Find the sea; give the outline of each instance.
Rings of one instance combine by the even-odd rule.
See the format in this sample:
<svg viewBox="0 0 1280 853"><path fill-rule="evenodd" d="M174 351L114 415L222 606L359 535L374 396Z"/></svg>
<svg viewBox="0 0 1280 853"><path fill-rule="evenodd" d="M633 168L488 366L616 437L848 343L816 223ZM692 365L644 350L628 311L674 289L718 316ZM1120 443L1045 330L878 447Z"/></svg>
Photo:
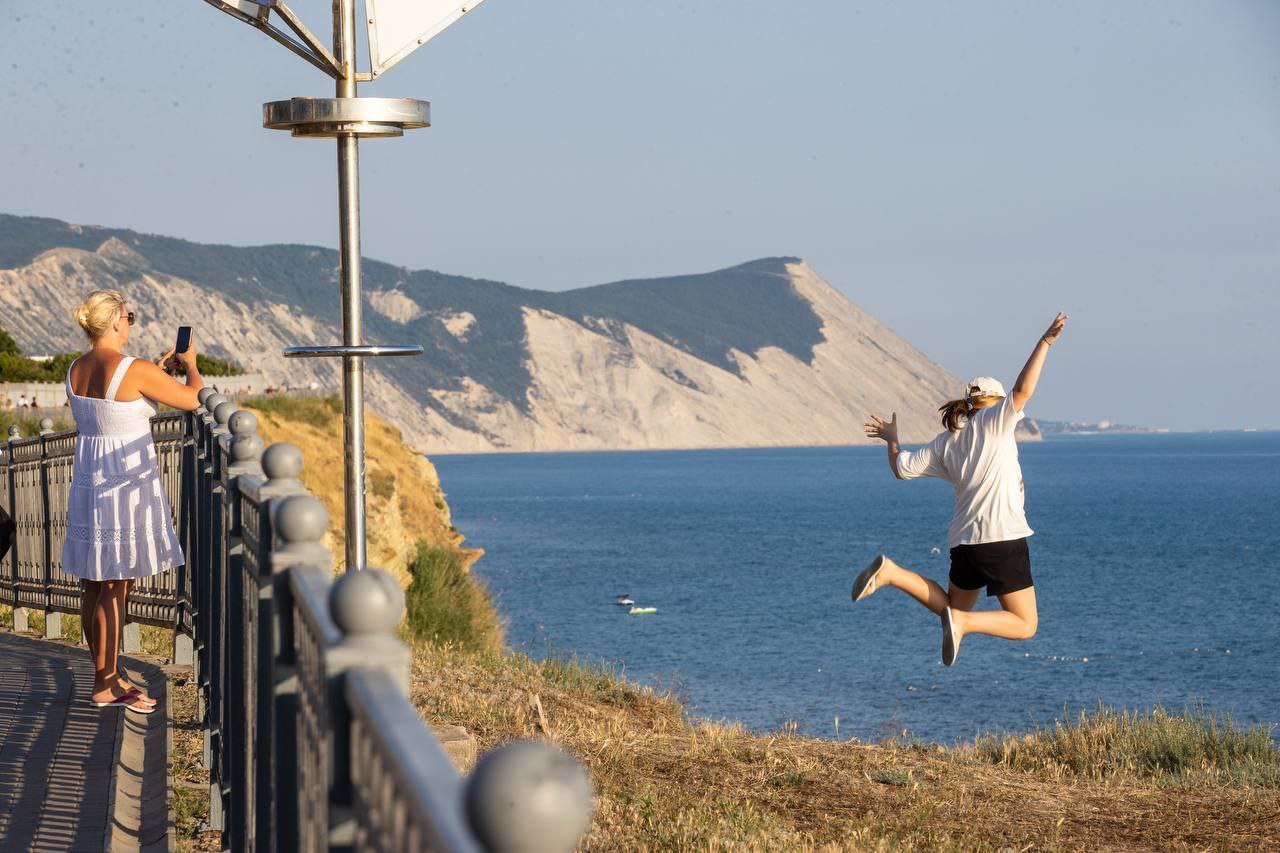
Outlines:
<svg viewBox="0 0 1280 853"><path fill-rule="evenodd" d="M1022 643L969 634L954 667L942 666L940 620L904 594L888 588L854 605L848 593L855 574L880 551L946 586L949 558L945 534L953 500L950 486L938 480L895 481L881 447L433 456L458 529L486 553L473 570L496 600L510 645L534 657L557 656L608 666L634 682L674 692L695 716L742 723L755 732L792 729L815 737L875 739L905 737L950 744L987 732L1021 732L1104 705L1127 709L1206 709L1247 725L1280 722L1280 433L1074 435L1020 445L1039 620L1039 634ZM614 602L620 594L657 612L638 616Z"/></svg>

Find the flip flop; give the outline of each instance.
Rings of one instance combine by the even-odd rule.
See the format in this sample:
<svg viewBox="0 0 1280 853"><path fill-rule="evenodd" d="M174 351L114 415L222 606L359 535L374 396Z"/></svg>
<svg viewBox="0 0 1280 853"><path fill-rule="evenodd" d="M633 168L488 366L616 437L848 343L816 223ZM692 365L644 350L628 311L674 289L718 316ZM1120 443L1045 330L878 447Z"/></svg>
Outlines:
<svg viewBox="0 0 1280 853"><path fill-rule="evenodd" d="M859 601L875 592L878 587L878 575L888 563L887 558L882 554L873 559L857 576L852 586L851 597L854 602Z"/></svg>
<svg viewBox="0 0 1280 853"><path fill-rule="evenodd" d="M943 639L942 652L942 662L947 666L952 666L957 656L962 635L957 636L950 607L945 607L941 614Z"/></svg>
<svg viewBox="0 0 1280 853"><path fill-rule="evenodd" d="M104 702L100 701L90 700L90 705L96 708L121 707L139 714L149 714L155 712L155 706L144 704L131 704L137 702L139 697L132 693L127 693L110 701Z"/></svg>

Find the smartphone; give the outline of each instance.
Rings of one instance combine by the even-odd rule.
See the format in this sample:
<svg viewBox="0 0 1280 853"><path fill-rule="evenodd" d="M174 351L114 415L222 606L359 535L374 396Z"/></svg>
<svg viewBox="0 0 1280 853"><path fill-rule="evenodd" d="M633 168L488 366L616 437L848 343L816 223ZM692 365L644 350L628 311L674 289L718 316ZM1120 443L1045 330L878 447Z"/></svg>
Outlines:
<svg viewBox="0 0 1280 853"><path fill-rule="evenodd" d="M177 339L175 349L176 353L184 353L190 348L191 332L191 326L180 326L178 329Z"/></svg>

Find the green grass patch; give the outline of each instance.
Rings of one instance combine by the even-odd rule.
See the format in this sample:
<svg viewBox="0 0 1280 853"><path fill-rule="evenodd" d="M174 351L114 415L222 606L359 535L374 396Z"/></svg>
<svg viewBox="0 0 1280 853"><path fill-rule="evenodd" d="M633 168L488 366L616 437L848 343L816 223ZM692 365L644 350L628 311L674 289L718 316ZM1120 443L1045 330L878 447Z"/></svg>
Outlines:
<svg viewBox="0 0 1280 853"><path fill-rule="evenodd" d="M342 414L343 406L341 398L334 396L327 397L305 396L285 394L247 396L239 402L242 407L253 409L269 417L276 416L284 420L302 422L321 429L333 423L334 416Z"/></svg>
<svg viewBox="0 0 1280 853"><path fill-rule="evenodd" d="M1129 776L1187 785L1216 784L1242 784L1271 788L1280 787L1280 748L1266 726L1238 727L1230 717L1195 707L1178 714L1159 708L1147 712L1119 710L1100 705L1090 715L1083 712L1074 720L1061 721L1026 735L983 735L976 739L972 751L981 760L1026 771L1046 771L1055 776L1067 775L1096 779Z"/></svg>
<svg viewBox="0 0 1280 853"><path fill-rule="evenodd" d="M501 648L502 636L500 621L487 593L466 569L462 555L455 550L437 547L420 541L414 559L409 567L412 580L406 593L407 605L407 629L414 638L440 644L448 644L470 651L493 650Z"/></svg>
<svg viewBox="0 0 1280 853"><path fill-rule="evenodd" d="M9 428L16 424L19 428L21 437L26 438L38 436L40 432L39 422L42 415L30 415L22 414L20 409L0 409L0 440L7 438ZM65 409L65 415L54 416L53 430L58 431L74 428L74 423L69 409Z"/></svg>

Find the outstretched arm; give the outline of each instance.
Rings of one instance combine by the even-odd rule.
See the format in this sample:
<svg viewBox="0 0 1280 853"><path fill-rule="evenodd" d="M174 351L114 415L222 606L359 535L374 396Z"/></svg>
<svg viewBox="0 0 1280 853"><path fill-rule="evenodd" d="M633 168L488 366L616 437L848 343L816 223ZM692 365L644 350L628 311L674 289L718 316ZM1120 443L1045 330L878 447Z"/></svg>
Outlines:
<svg viewBox="0 0 1280 853"><path fill-rule="evenodd" d="M1026 403L1034 394L1049 347L1057 340L1063 329L1068 318L1067 314L1058 312L1048 329L1040 339L1016 380L1011 396L1014 409L1019 412L1023 411Z"/></svg>
<svg viewBox="0 0 1280 853"><path fill-rule="evenodd" d="M864 423L864 430L867 437L883 439L887 444L888 460L890 468L896 479L903 479L898 466L898 458L900 451L900 446L898 436L898 426L895 412L891 416L890 420L886 421L876 415L870 415L870 420Z"/></svg>

